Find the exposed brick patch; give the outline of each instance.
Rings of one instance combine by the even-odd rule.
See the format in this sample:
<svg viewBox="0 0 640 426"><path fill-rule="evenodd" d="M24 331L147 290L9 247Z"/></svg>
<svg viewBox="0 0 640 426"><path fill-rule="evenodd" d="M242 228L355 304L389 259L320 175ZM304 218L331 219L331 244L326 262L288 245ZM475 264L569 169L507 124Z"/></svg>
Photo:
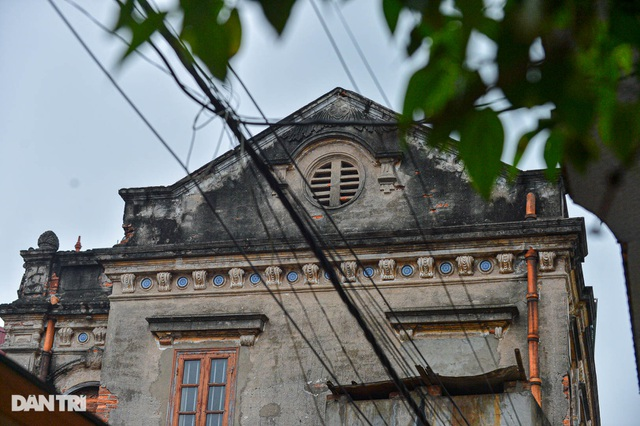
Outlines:
<svg viewBox="0 0 640 426"><path fill-rule="evenodd" d="M106 422L108 422L109 418L109 414L112 410L116 408L118 404L118 399L117 395L113 394L104 386L100 386L98 396L96 402L97 405L96 410L96 415Z"/></svg>
<svg viewBox="0 0 640 426"><path fill-rule="evenodd" d="M565 419L563 421L563 426L569 426L570 424L570 393L569 395L570 386L569 375L564 375L562 379L563 392L568 402L568 404L567 413Z"/></svg>
<svg viewBox="0 0 640 426"><path fill-rule="evenodd" d="M124 238L120 241L119 245L123 245L128 243L130 239L134 236L135 232L135 228L130 224L123 224L122 227L124 231L125 235Z"/></svg>

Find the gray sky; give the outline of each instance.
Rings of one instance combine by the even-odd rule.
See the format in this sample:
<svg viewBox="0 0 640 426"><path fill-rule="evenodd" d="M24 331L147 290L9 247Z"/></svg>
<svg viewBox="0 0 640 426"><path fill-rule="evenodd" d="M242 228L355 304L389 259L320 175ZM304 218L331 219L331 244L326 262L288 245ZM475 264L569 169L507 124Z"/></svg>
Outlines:
<svg viewBox="0 0 640 426"><path fill-rule="evenodd" d="M45 0L0 0L0 179L4 200L0 215L0 268L0 304L15 300L23 269L19 250L35 246L39 235L50 228L59 236L62 250L72 250L78 235L82 236L83 249L110 247L124 236L121 227L124 204L116 192L123 187L170 185L184 176L183 172L107 80ZM254 6L245 6L243 48L232 63L270 119L283 117L338 86L354 90L308 1L300 1L282 40L265 27ZM572 216L586 216L590 253L584 265L586 284L594 286L598 304L596 358L603 425L633 425L640 416L640 405L619 247L606 227L600 227L598 219L573 206ZM81 35L156 128L182 158L186 157L198 108L181 93L169 77L138 57L119 68L115 59L124 46L62 0L56 0ZM380 7L364 0L350 0L341 9L396 111L400 108L410 64L405 61L399 43L391 39L380 15ZM354 49L332 7L325 2L318 2L354 77L360 93L380 103L385 104ZM222 132L220 123L214 122L197 132L190 168L195 169L212 159ZM92 15L109 26L114 22L114 1L79 1ZM232 105L243 115L258 115L238 83L233 81L228 94ZM538 168L542 163L538 152L527 157L525 168ZM229 138L224 136L220 154L228 149ZM515 123L527 122L521 116Z"/></svg>

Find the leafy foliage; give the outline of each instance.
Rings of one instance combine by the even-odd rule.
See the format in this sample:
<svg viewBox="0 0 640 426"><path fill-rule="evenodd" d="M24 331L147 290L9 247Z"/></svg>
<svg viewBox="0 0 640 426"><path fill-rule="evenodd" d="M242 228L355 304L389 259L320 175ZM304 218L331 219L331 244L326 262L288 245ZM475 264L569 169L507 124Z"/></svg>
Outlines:
<svg viewBox="0 0 640 426"><path fill-rule="evenodd" d="M242 38L242 26L238 9L229 2L222 0L180 0L172 9L159 11L151 7L147 0L125 0L120 3L120 14L113 31L128 31L130 35L130 45L123 55L123 59L127 58L131 53L142 45L151 41L155 35L166 30L166 18L170 18L172 22L178 22L175 26L180 39L188 49L192 60L199 59L213 76L221 80L225 80L229 61L240 49ZM266 0L255 0L260 4L267 20L280 35L285 27L295 0L270 1Z"/></svg>
<svg viewBox="0 0 640 426"><path fill-rule="evenodd" d="M522 137L512 160L516 165L530 141L544 130L548 133L544 154L550 179L557 173L556 165L569 162L581 169L598 156L601 145L611 149L627 166L635 160L640 144L640 105L638 96L621 96L621 86L635 70L640 37L640 13L635 3L622 1L506 1L503 6L498 2L475 0L440 1L384 0L383 4L388 26L394 32L400 11L408 11L413 19L410 40L405 48L409 57L416 53L414 34L421 35L420 48L429 52L428 64L414 74L408 85L403 114L407 117L423 114L437 127L445 128L433 134L445 138L453 129L460 135L459 153L479 191L486 196L501 170L496 165L502 152L502 125L496 117L502 111L553 105L552 118L538 122L538 128ZM485 67L497 69L496 77L481 79L478 68L472 68L468 52L478 34L490 39L497 49L495 57ZM501 93L499 107L498 102L479 107L488 93Z"/></svg>
<svg viewBox="0 0 640 426"><path fill-rule="evenodd" d="M597 157L601 148L608 147L626 166L634 163L640 148L640 103L635 74L640 43L640 7L634 2L623 0L568 0L556 1L508 0L381 0L384 16L391 32L396 33L407 25L398 25L404 18L409 24L406 52L409 57L426 53L429 62L414 73L407 86L401 121L407 123L417 116L423 116L434 126L428 143L439 145L454 132L459 135L458 150L477 189L487 198L503 166L500 160L503 152L504 131L500 116L503 112L525 108L553 106L550 119L539 120L537 129L522 136L511 162L517 164L532 138L548 134L544 155L550 177L555 176L557 165L570 162L580 170ZM124 58L162 30L166 17L178 22L177 31L193 57L199 59L217 79L225 79L229 61L241 47L241 21L235 3L222 0L181 0L174 10L157 11L150 8L145 0L124 0L115 30L128 30L131 36L131 46L124 54ZM259 3L267 20L279 35L283 32L296 0L252 0ZM496 48L497 53L482 64L474 64L473 55L480 46L478 39L485 39Z"/></svg>

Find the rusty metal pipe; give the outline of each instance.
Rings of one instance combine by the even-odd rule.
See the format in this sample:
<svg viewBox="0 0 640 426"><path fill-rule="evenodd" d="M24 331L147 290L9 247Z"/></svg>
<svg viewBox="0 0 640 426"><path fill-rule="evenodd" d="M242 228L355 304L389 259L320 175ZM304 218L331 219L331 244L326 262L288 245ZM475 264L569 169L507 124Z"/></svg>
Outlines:
<svg viewBox="0 0 640 426"><path fill-rule="evenodd" d="M52 318L48 318L47 325L43 347L43 351L41 359L39 374L39 378L45 382L49 372L49 368L51 359L55 328L55 320Z"/></svg>
<svg viewBox="0 0 640 426"><path fill-rule="evenodd" d="M539 368L539 358L538 354L539 346L539 328L538 305L539 295L537 289L537 253L531 246L524 256L527 263L527 292L526 296L528 309L528 331L527 338L528 342L529 364L529 370L531 389L532 395L541 407L541 383Z"/></svg>
<svg viewBox="0 0 640 426"><path fill-rule="evenodd" d="M537 219L536 208L536 201L535 194L531 193L527 193L525 220L536 219Z"/></svg>

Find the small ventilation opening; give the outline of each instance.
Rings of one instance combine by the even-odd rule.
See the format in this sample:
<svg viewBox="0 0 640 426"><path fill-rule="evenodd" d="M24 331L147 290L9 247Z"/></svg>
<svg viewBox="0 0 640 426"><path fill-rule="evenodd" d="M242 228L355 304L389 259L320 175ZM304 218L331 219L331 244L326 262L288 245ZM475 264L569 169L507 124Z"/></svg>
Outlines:
<svg viewBox="0 0 640 426"><path fill-rule="evenodd" d="M311 177L309 182L314 199L321 205L327 207L338 207L348 203L357 195L361 183L360 174L357 167L352 163L343 159L332 159L316 168Z"/></svg>

